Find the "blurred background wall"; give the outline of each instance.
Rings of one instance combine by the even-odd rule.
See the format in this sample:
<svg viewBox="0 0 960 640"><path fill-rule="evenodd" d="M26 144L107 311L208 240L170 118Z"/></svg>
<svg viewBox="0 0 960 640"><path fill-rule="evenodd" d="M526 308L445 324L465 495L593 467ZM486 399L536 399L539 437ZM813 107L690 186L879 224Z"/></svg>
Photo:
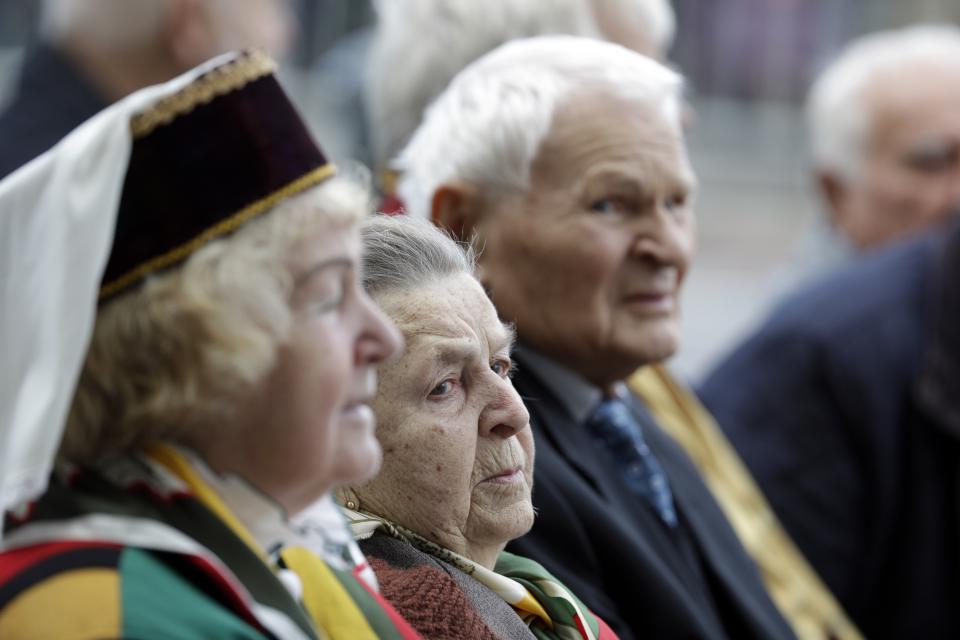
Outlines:
<svg viewBox="0 0 960 640"><path fill-rule="evenodd" d="M697 115L689 134L690 153L701 183L697 207L699 230L699 255L687 283L685 295L684 345L672 365L694 380L762 317L778 294L817 261L819 207L808 176L802 102L812 77L849 38L871 31L926 21L960 22L960 0L672 0L678 17L678 33L670 58L688 78L689 99ZM300 0L293 3L299 19L299 36L284 70L284 80L328 152L337 160L369 158L362 126L361 73L373 13L369 0ZM0 105L9 93L23 50L32 41L40 5L36 0L0 0Z"/></svg>

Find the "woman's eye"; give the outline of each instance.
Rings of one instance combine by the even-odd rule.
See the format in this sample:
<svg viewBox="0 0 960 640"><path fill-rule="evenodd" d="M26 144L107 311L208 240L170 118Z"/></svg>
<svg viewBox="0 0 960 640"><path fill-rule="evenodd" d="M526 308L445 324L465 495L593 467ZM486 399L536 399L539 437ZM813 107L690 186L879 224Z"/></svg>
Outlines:
<svg viewBox="0 0 960 640"><path fill-rule="evenodd" d="M294 293L295 299L294 305L308 315L323 315L337 310L342 307L347 297L349 289L348 274L341 272L326 272L315 275L306 282Z"/></svg>
<svg viewBox="0 0 960 640"><path fill-rule="evenodd" d="M309 313L319 315L334 311L341 306L343 299L343 295L339 293L332 296L326 296L322 299L315 300L308 305L307 309Z"/></svg>
<svg viewBox="0 0 960 640"><path fill-rule="evenodd" d="M344 300L344 296L339 294L335 296L326 297L312 301L304 307L304 312L309 316L321 316L335 312L342 307Z"/></svg>
<svg viewBox="0 0 960 640"><path fill-rule="evenodd" d="M432 389L429 395L432 397L442 397L450 394L455 389L457 381L450 379L446 379Z"/></svg>
<svg viewBox="0 0 960 640"><path fill-rule="evenodd" d="M617 202L617 201L610 199L603 199L592 202L590 206L591 211L604 214L609 214L617 212L621 208Z"/></svg>
<svg viewBox="0 0 960 640"><path fill-rule="evenodd" d="M512 372L512 362L508 360L504 360L495 360L491 365L491 369L498 375L503 378L508 377Z"/></svg>

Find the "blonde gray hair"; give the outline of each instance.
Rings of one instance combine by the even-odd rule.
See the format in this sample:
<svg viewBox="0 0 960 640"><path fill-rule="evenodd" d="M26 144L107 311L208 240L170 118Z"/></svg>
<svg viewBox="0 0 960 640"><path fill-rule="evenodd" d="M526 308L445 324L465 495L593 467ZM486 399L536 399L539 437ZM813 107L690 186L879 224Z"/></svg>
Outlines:
<svg viewBox="0 0 960 640"><path fill-rule="evenodd" d="M192 432L227 426L240 397L254 389L273 367L279 347L286 341L293 320L289 303L293 282L288 255L297 244L326 228L354 224L372 209L368 190L347 179L333 178L307 192L289 199L227 238L210 243L178 267L150 279L140 287L106 304L98 313L91 342L71 409L60 451L62 459L85 462L106 453L128 451L163 440L190 444Z"/></svg>

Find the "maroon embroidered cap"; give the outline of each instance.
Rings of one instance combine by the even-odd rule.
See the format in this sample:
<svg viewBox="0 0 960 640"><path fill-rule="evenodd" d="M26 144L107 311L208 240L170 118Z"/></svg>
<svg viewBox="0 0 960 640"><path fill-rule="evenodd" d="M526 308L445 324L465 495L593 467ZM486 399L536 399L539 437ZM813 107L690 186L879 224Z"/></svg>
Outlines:
<svg viewBox="0 0 960 640"><path fill-rule="evenodd" d="M281 201L326 179L335 171L314 140L275 77L276 64L263 53L245 53L198 77L195 81L132 119L133 145L123 187L112 248L100 290L101 303L141 282L145 277L178 264L207 243L228 234Z"/></svg>

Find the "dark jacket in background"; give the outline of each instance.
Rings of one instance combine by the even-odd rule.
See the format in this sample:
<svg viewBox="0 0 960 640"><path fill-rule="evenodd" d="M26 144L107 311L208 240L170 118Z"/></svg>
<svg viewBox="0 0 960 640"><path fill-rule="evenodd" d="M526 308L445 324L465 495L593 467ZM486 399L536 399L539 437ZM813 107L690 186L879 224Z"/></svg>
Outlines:
<svg viewBox="0 0 960 640"><path fill-rule="evenodd" d="M49 149L68 133L108 105L79 72L54 48L41 44L26 54L19 82L15 88L13 100L0 115L0 179Z"/></svg>
<svg viewBox="0 0 960 640"><path fill-rule="evenodd" d="M867 638L960 638L960 590L958 586L958 452L960 448L960 371L960 337L959 268L946 284L942 269L946 234L942 231L865 258L785 301L762 328L711 374L699 393L741 455L792 537ZM960 261L957 232L952 233L954 262ZM951 295L952 304L944 306L944 293ZM942 307L951 317L935 317Z"/></svg>
<svg viewBox="0 0 960 640"><path fill-rule="evenodd" d="M681 531L669 531L643 499L629 492L610 457L526 365L520 351L517 355L519 368L513 382L529 409L537 447L533 499L538 512L532 532L508 546L508 550L540 562L612 627L621 639L638 638L768 639L793 638L793 634L770 600L757 572L695 468L676 443L659 429L634 396L631 400L646 439L667 473L681 522Z"/></svg>

